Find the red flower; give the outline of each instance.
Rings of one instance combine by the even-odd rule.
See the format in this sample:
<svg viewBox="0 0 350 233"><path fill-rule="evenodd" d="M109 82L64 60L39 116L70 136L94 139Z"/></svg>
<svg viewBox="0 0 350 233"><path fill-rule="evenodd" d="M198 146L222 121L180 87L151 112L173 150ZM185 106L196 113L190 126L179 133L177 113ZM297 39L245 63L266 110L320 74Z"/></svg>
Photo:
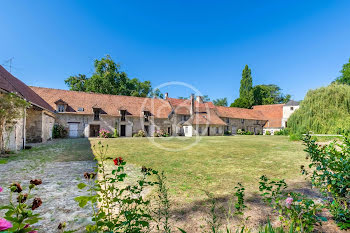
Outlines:
<svg viewBox="0 0 350 233"><path fill-rule="evenodd" d="M121 165L123 162L123 158L122 157L118 157L113 160L115 165L118 166L116 165Z"/></svg>
<svg viewBox="0 0 350 233"><path fill-rule="evenodd" d="M34 179L36 180L32 180L31 179L30 184L38 185L42 184L42 180L40 179Z"/></svg>
<svg viewBox="0 0 350 233"><path fill-rule="evenodd" d="M38 208L42 205L42 200L40 198L36 198L33 200L32 209L33 210L34 210Z"/></svg>

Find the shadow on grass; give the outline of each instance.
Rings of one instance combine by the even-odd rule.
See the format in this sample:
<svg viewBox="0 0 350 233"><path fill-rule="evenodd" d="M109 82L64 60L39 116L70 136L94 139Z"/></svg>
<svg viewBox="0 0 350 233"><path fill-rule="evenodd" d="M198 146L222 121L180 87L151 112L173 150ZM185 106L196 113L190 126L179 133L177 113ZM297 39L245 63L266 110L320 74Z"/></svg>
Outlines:
<svg viewBox="0 0 350 233"><path fill-rule="evenodd" d="M216 205L216 210L215 212L219 225L223 226L228 226L231 228L236 228L244 223L249 229L257 229L261 226L266 225L269 218L273 224L279 225L278 214L274 212L272 207L265 203L259 193L248 193L245 199L245 204L247 208L244 212L244 217L240 216L229 216L229 205L234 199L233 195L223 195L214 197ZM208 222L211 218L210 208L212 201L211 197L184 205L175 205L170 212L170 216L172 216L172 220L178 227L182 228L188 232L199 232L204 228L208 228ZM303 182L304 187L300 188L295 188L291 187L287 189L287 192L298 192L303 194L310 198L315 199L323 198L317 189L311 189L311 182ZM247 221L243 220L248 217L249 217ZM234 209L231 203L231 209Z"/></svg>

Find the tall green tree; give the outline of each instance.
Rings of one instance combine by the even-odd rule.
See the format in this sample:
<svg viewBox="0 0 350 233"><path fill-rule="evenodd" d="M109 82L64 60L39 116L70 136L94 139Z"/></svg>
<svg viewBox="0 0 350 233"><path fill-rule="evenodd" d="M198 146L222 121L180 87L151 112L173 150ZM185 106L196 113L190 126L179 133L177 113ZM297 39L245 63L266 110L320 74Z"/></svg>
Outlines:
<svg viewBox="0 0 350 233"><path fill-rule="evenodd" d="M251 72L251 69L246 65L242 72L242 78L240 83L240 87L239 94L240 92L240 97L234 101L235 102L231 104L231 108L232 107L251 108L254 102L253 89L253 84Z"/></svg>
<svg viewBox="0 0 350 233"><path fill-rule="evenodd" d="M97 58L94 62L94 67L95 71L89 79L84 75L80 74L76 76L71 76L64 82L69 86L70 90L90 92L107 94L122 95L131 96L146 97L151 95L152 89L150 81L146 81L142 82L136 78L130 79L126 73L120 70L120 65L114 62L109 55L99 60Z"/></svg>
<svg viewBox="0 0 350 233"><path fill-rule="evenodd" d="M349 62L343 65L343 67L341 71L340 70L341 76L337 78L334 82L338 83L339 84L343 84L350 85L350 60L349 58Z"/></svg>
<svg viewBox="0 0 350 233"><path fill-rule="evenodd" d="M226 97L224 98L219 98L215 100L213 100L214 105L217 106L226 106L224 107L228 106L227 98Z"/></svg>
<svg viewBox="0 0 350 233"><path fill-rule="evenodd" d="M326 134L341 134L343 131L350 132L350 86L346 85L334 83L328 86L313 90L309 90L304 99L300 104L300 108L293 113L288 120L287 126L291 133L303 134L312 131L313 133Z"/></svg>
<svg viewBox="0 0 350 233"><path fill-rule="evenodd" d="M254 101L254 105L260 105L275 104L286 103L290 100L291 96L289 94L285 95L281 93L281 88L274 84L271 84L267 85L258 85L254 86L253 91Z"/></svg>

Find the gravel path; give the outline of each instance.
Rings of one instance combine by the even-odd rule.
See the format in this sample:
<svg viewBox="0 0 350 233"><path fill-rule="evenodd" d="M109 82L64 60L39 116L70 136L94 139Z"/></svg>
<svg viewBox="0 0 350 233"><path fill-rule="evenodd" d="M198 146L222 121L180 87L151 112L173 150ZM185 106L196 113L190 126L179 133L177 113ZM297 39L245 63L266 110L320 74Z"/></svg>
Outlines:
<svg viewBox="0 0 350 233"><path fill-rule="evenodd" d="M88 161L72 161L62 162L50 160L46 161L41 158L37 158L30 156L30 160L21 158L29 158L25 156L20 156L20 158L12 161L11 160L6 164L0 164L0 185L5 189L0 195L0 205L8 204L9 192L6 187L13 182L20 182L22 186L27 187L31 179L42 179L43 184L37 187L32 193L36 196L41 198L43 202L42 206L34 211L40 214L43 219L38 223L39 232L58 232L57 227L62 221L67 223L67 230L79 230L76 232L84 232L85 226L91 222L91 210L88 206L84 209L80 208L74 200L75 197L87 194L76 188L77 184L83 181L83 173L93 171L96 164L94 160ZM3 216L4 211L0 211L0 216ZM56 157L60 155L60 151L57 151Z"/></svg>

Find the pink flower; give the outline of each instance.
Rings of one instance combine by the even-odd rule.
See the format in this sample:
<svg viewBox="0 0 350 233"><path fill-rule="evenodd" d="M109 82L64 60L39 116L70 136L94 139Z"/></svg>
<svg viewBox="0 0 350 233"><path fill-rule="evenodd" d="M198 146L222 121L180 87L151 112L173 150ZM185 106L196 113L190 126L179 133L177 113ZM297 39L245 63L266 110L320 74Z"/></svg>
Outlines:
<svg viewBox="0 0 350 233"><path fill-rule="evenodd" d="M1 191L2 193L3 189L0 185L0 193Z"/></svg>
<svg viewBox="0 0 350 233"><path fill-rule="evenodd" d="M292 202L293 204L293 198L289 197L285 200L286 204L286 206L289 210L291 207Z"/></svg>
<svg viewBox="0 0 350 233"><path fill-rule="evenodd" d="M10 222L5 219L0 218L0 231L3 231L13 227L14 226L10 223L12 222Z"/></svg>

